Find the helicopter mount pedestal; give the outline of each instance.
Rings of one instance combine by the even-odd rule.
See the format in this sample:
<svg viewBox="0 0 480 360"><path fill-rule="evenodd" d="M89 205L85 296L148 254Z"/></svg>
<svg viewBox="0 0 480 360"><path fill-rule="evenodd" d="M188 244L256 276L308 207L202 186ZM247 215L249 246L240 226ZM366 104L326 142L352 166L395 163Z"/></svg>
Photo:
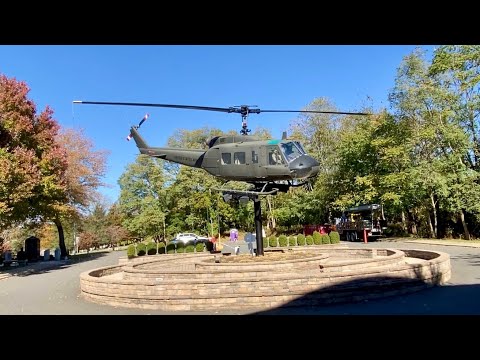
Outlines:
<svg viewBox="0 0 480 360"><path fill-rule="evenodd" d="M262 226L261 205L260 196L273 195L278 193L279 189L275 188L269 191L264 191L265 187L264 185L262 191L248 191L236 190L214 189L222 192L223 197L225 201L236 200L240 202L246 202L250 200L254 201L254 220L255 224L256 244L256 256L264 256Z"/></svg>

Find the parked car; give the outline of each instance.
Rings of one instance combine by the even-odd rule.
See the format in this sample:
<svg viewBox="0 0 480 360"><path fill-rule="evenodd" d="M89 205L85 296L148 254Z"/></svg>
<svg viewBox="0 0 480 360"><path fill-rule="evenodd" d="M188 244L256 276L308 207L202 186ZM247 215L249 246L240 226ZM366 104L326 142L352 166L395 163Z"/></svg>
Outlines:
<svg viewBox="0 0 480 360"><path fill-rule="evenodd" d="M203 237L198 235L194 233L180 233L178 234L177 234L174 240L170 241L170 243L174 243L175 244L181 241L182 242L186 245L188 243L193 242L193 244L195 244L199 242L205 243L209 241L208 237Z"/></svg>

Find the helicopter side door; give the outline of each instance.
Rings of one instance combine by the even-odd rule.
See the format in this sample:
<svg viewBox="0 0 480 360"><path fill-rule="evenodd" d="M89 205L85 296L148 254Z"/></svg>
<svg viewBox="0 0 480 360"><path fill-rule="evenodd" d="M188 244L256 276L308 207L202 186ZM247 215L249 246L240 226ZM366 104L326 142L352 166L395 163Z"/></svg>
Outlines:
<svg viewBox="0 0 480 360"><path fill-rule="evenodd" d="M262 179L266 178L267 174L266 170L264 166L266 157L267 157L266 150L265 146L253 146L248 149L247 148L248 154L247 158L250 160L249 163L251 176L257 179Z"/></svg>

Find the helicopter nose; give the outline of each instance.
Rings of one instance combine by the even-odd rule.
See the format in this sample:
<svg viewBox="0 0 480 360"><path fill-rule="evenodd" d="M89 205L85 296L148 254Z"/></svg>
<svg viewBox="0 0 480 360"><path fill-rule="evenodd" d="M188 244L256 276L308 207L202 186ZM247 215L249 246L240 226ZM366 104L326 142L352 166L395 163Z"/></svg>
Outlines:
<svg viewBox="0 0 480 360"><path fill-rule="evenodd" d="M292 174L295 178L305 178L314 176L318 173L319 169L319 163L312 157L306 155L302 155L290 163L290 170Z"/></svg>

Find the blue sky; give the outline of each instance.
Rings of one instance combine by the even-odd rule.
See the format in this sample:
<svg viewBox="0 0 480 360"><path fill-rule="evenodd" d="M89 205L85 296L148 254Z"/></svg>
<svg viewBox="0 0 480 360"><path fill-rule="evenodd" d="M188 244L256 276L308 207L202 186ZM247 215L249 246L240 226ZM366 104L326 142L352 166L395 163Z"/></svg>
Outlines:
<svg viewBox="0 0 480 360"><path fill-rule="evenodd" d="M257 105L262 109L302 109L318 97L327 97L342 111L357 111L366 104L377 110L388 106L388 93L393 87L397 69L403 58L415 49L416 45L251 45L147 45L100 45L86 46L74 45L0 46L0 73L26 82L31 90L29 94L40 112L47 105L53 108L56 120L64 127L83 128L86 136L94 142L96 148L109 150L107 177L103 180L109 185L101 191L110 202L116 201L119 193L117 181L129 163L133 162L138 152L134 143L125 141L130 126L136 124L148 112L150 117L140 130L147 142L155 146L165 146L168 138L177 129L196 129L206 126L219 128L225 131L232 129L239 130L241 126L240 115L200 111L172 109L89 105L73 105L72 100L127 102L164 103L222 107L241 105ZM258 126L269 128L275 137L281 137L282 131L288 130L290 121L296 118L296 114L251 114L248 125L253 130ZM422 46L430 56L434 46Z"/></svg>

